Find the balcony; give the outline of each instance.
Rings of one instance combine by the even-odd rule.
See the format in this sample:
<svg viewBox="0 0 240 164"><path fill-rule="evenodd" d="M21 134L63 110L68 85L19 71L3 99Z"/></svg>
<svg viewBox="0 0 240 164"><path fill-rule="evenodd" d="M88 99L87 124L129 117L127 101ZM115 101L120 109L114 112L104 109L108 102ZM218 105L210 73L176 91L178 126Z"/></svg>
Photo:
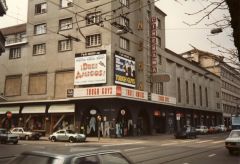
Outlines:
<svg viewBox="0 0 240 164"><path fill-rule="evenodd" d="M16 45L27 44L27 38L23 37L21 38L6 38L5 47L15 46Z"/></svg>

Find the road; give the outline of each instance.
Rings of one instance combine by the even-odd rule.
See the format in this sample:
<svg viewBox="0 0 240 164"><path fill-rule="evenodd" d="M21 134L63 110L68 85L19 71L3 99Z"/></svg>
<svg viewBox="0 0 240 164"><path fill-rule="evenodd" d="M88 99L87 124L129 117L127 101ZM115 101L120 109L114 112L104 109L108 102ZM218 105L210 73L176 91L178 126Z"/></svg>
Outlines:
<svg viewBox="0 0 240 164"><path fill-rule="evenodd" d="M82 143L54 142L56 143L44 140L38 141L20 141L18 145L0 145L0 163L6 163L6 161L10 160L12 156L14 156L24 151L31 150L46 150L51 149L57 151L67 151L76 152L87 147L97 147L103 149L115 149L122 150L134 163L141 164L240 164L240 156L237 155L233 156L229 155L227 151L224 146L224 140L228 134L227 133L223 134L207 135L200 136L196 139L190 139L186 140L182 139L174 139L173 136L169 135L153 136L124 138L122 139L102 139L98 142L97 138L89 138L88 142Z"/></svg>

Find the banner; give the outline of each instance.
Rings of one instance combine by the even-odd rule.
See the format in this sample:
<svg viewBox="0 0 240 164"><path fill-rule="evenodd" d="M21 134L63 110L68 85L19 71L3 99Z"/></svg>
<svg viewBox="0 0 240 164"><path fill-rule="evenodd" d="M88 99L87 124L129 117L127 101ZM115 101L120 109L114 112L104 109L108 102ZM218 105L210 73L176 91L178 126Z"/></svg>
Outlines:
<svg viewBox="0 0 240 164"><path fill-rule="evenodd" d="M135 60L134 58L127 55L121 54L117 52L115 54L115 61L114 80L115 84L119 84L121 85L130 87L135 88L136 84L135 75Z"/></svg>
<svg viewBox="0 0 240 164"><path fill-rule="evenodd" d="M106 51L95 51L97 52L93 52L84 54L85 53L80 54L76 54L75 61L75 68L74 85L82 85L95 84L99 84L106 83Z"/></svg>

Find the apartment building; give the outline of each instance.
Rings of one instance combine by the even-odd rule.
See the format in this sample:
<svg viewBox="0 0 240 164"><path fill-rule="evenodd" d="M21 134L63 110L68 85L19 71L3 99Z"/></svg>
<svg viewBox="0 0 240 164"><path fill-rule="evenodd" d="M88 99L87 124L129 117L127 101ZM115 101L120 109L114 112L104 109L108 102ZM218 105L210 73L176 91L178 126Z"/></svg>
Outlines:
<svg viewBox="0 0 240 164"><path fill-rule="evenodd" d="M234 115L240 112L240 107L239 109L240 103L240 72L235 68L229 64L225 62L223 57L204 51L195 48L195 49L189 51L185 53L183 53L183 57L194 62L195 62L202 67L215 74L220 77L221 81L221 92L216 96L221 97L221 105L223 110L224 124L227 126L231 125L231 115Z"/></svg>
<svg viewBox="0 0 240 164"><path fill-rule="evenodd" d="M8 119L12 126L24 126L48 134L60 128L68 128L86 133L89 136L96 136L99 128L103 136L118 136L118 137L141 134L147 134L173 132L179 123L183 126L187 124L195 125L204 124L213 125L219 123L222 113L218 106L219 98L214 96L219 89L219 77L197 65L193 64L165 47L165 20L166 14L156 7L153 0L149 1L141 0L137 1L121 0L112 1L104 0L89 1L63 0L43 0L39 1L29 0L28 11L28 21L26 25L26 35L27 39L26 54L18 60L19 64L15 64L15 70L11 66L6 66L6 72L1 79L1 91L8 101L0 104L0 110L3 114L8 111L14 113L15 121ZM19 86L18 94L8 96L7 83L7 77L20 75L20 80L11 80L11 86ZM7 116L2 115L2 125ZM8 59L0 60L3 62Z"/></svg>

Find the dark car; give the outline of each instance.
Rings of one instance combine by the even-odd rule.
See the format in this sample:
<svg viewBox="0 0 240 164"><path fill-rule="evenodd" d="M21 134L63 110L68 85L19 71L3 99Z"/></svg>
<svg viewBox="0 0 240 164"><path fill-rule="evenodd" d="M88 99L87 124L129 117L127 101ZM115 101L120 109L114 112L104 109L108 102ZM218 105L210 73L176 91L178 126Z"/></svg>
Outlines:
<svg viewBox="0 0 240 164"><path fill-rule="evenodd" d="M18 136L14 134L11 134L11 132L6 130L7 129L0 128L0 143L6 144L4 143L10 143L17 144L18 142Z"/></svg>
<svg viewBox="0 0 240 164"><path fill-rule="evenodd" d="M174 134L175 136L175 138L196 138L197 137L197 133L194 127L186 126L185 127L178 131Z"/></svg>
<svg viewBox="0 0 240 164"><path fill-rule="evenodd" d="M69 152L68 153L64 152L63 154L57 154L49 152L43 152L37 151L25 152L21 154L14 159L9 162L8 164L56 164L132 164L132 163L122 152L113 150L94 150L88 151L86 147L82 152L77 153Z"/></svg>

